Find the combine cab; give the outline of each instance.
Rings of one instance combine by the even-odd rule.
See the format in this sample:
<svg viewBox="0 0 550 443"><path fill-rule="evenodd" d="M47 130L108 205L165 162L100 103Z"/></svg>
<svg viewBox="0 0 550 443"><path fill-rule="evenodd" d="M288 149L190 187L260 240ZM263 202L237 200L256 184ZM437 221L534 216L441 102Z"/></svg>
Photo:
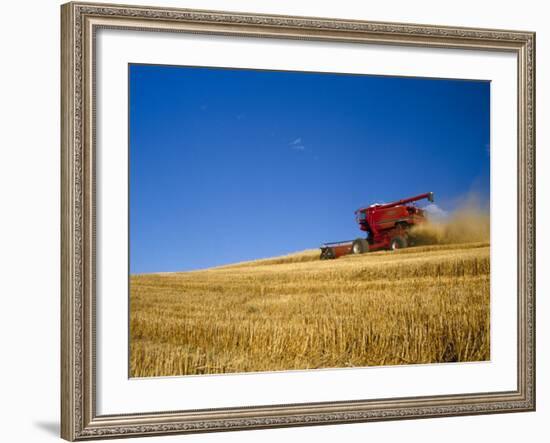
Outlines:
<svg viewBox="0 0 550 443"><path fill-rule="evenodd" d="M425 199L434 202L434 194L430 192L413 197L386 204L374 204L355 211L356 220L361 230L367 233L366 238L358 238L354 240L331 243L326 243L321 246L321 259L331 259L350 254L360 254L371 251L388 249L395 250L409 246L409 231L411 227L426 220L425 214L423 210L410 203Z"/></svg>

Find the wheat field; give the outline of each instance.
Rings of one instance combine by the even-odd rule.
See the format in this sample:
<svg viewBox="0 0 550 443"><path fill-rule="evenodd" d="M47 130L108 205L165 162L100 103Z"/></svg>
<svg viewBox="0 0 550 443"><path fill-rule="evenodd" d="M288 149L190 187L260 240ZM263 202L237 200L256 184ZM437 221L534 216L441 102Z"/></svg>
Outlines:
<svg viewBox="0 0 550 443"><path fill-rule="evenodd" d="M318 250L199 271L175 273L132 275L130 282L130 377L142 377L326 368L453 362L483 361L490 359L490 271L489 242L477 242L419 246L392 252L375 252L320 262Z"/></svg>

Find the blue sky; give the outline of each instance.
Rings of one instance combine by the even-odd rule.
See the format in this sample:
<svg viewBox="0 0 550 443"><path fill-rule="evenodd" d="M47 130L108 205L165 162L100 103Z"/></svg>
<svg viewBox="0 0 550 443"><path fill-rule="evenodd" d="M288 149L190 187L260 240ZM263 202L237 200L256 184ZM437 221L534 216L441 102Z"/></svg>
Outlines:
<svg viewBox="0 0 550 443"><path fill-rule="evenodd" d="M466 194L473 192L488 201L490 177L490 82L335 74L142 65L131 64L129 68L130 206L130 273L141 273L189 270L278 255L317 247L324 242L351 239L362 235L354 221L354 209L375 202L386 202L430 191L435 193L437 205L451 211Z"/></svg>

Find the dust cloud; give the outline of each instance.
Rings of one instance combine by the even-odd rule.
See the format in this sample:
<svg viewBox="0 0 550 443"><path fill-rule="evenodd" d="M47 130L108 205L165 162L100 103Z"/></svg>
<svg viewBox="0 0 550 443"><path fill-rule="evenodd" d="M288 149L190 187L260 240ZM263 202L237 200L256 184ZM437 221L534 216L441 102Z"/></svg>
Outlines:
<svg viewBox="0 0 550 443"><path fill-rule="evenodd" d="M427 213L427 222L415 226L411 229L410 234L411 240L418 245L463 243L474 242L488 242L490 239L490 219L489 210L481 205L479 199L474 196L468 196L460 206L453 212L447 214L443 217L437 216L430 217L430 212Z"/></svg>

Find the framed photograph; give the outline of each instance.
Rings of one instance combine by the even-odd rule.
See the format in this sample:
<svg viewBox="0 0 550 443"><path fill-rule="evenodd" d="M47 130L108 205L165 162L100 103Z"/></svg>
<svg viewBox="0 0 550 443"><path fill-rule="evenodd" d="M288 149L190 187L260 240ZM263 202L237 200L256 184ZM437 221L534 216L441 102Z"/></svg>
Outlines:
<svg viewBox="0 0 550 443"><path fill-rule="evenodd" d="M112 5L75 2L62 5L62 316L62 437L69 440L203 432L527 411L535 410L535 35L531 32Z"/></svg>

